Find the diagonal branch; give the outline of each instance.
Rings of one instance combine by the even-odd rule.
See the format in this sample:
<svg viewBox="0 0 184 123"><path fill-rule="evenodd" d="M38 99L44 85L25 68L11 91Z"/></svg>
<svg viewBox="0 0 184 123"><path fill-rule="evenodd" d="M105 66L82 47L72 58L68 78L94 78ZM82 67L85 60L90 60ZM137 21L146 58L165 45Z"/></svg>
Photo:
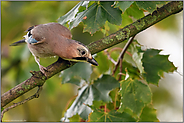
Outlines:
<svg viewBox="0 0 184 123"><path fill-rule="evenodd" d="M3 116L5 112L9 111L11 109L23 104L35 98L38 98L40 93L42 89L42 86L38 86L38 88L37 92L33 95L22 101L17 103L15 103L2 111L1 114L1 122L3 117Z"/></svg>
<svg viewBox="0 0 184 123"><path fill-rule="evenodd" d="M183 1L173 1L175 2L170 2L162 7L155 10L152 14L148 14L148 15L121 29L115 33L112 34L106 37L95 42L89 43L88 47L93 55L94 54L97 53L124 41L125 40L142 31L148 28L156 23L173 14L175 14L183 10ZM40 71L36 72L32 72L32 77L31 77L13 88L5 93L1 96L1 107L5 106L12 101L25 93L36 87L45 83L45 81L61 71L70 67L70 66L74 66L75 62L70 62L60 59L58 59L58 61L47 67L48 70L46 78Z"/></svg>
<svg viewBox="0 0 184 123"><path fill-rule="evenodd" d="M114 70L113 71L112 75L114 75L120 63L121 63L125 53L129 46L132 42L134 39L135 35L130 39L129 40L124 47L120 54L117 62ZM120 66L121 66L121 65L120 64Z"/></svg>

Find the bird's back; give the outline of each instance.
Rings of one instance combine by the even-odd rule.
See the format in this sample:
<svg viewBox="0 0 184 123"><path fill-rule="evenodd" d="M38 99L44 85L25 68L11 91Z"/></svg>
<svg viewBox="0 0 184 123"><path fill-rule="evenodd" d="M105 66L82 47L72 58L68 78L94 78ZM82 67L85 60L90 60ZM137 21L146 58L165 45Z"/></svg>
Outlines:
<svg viewBox="0 0 184 123"><path fill-rule="evenodd" d="M64 46L66 46L67 40L72 38L72 35L69 29L62 25L58 23L50 23L46 24L41 24L37 26L36 26L31 30L32 38L36 39L39 42L35 44L28 44L28 46L31 52L37 56L40 57L47 57L54 56L56 55L54 51L55 50L62 50L61 47ZM65 49L64 47L62 48Z"/></svg>

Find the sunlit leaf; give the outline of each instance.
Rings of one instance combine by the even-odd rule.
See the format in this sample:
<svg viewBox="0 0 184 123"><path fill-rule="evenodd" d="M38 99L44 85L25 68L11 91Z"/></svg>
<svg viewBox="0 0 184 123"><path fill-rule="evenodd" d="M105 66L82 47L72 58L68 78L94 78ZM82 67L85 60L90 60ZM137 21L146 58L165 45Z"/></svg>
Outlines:
<svg viewBox="0 0 184 123"><path fill-rule="evenodd" d="M126 11L122 14L122 22L121 26L123 27L127 26L127 25L132 23L133 21L132 20Z"/></svg>
<svg viewBox="0 0 184 123"><path fill-rule="evenodd" d="M76 15L79 10L79 7L83 6L87 6L85 5L89 3L89 1L82 1L80 2L67 13L63 16L61 16L58 20L58 22L62 25L68 22L69 23L74 20Z"/></svg>
<svg viewBox="0 0 184 123"><path fill-rule="evenodd" d="M158 117L157 119L157 114L156 109L153 108L153 106L145 106L141 114L139 122L159 122Z"/></svg>
<svg viewBox="0 0 184 123"><path fill-rule="evenodd" d="M127 8L126 11L128 15L134 17L136 19L140 19L141 17L145 17L144 16L143 10L140 10L134 2L131 7Z"/></svg>
<svg viewBox="0 0 184 123"><path fill-rule="evenodd" d="M137 43L138 42L135 42L130 45L132 56L132 58L140 72L140 73L144 73L144 69L142 65L142 61L141 61L143 56L143 52L141 52L137 51L141 48L140 47Z"/></svg>

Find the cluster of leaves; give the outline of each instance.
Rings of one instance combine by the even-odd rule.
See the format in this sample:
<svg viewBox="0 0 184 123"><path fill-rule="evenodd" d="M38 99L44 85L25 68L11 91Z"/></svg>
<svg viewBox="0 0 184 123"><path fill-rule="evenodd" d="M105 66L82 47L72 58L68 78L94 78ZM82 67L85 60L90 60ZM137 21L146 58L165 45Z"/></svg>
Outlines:
<svg viewBox="0 0 184 123"><path fill-rule="evenodd" d="M156 115L156 111L153 107L152 102L152 93L149 86L150 83L158 86L158 83L164 72L172 72L177 69L168 59L168 55L160 55L161 50L151 49L142 50L140 44L135 40L130 46L123 60L121 71L117 69L116 74L112 75L115 65L109 61L109 57L115 61L117 60L120 53L118 48L111 49L109 53L103 52L98 53L95 57L99 64L99 67L93 67L87 63L78 63L61 73L62 83L71 83L77 85L79 88L78 95L65 113L61 121L74 121L75 118L80 116L83 120L93 122L103 122L142 121L150 121L154 122L158 120ZM99 30L107 34L108 26L106 22L117 25L121 28L127 24L131 23L134 19L138 19L144 16L144 11L150 12L150 13L154 11L158 5L164 4L167 2L161 2L123 1L113 2L85 1L80 2L65 15L58 19L59 23L64 24L68 24L70 29L77 26L82 21L84 25L84 32L88 32L92 34ZM119 82L118 79L119 75L124 75Z"/></svg>
<svg viewBox="0 0 184 123"><path fill-rule="evenodd" d="M168 60L168 55L161 55L158 53L162 50L149 49L145 50L141 50L141 46L135 41L132 45L131 43L129 50L128 48L129 55L126 54L126 57L130 57L129 61L125 59L123 62L123 67L122 72L123 76L121 81L118 81L119 71L115 74L114 78L111 74L115 65L109 61L105 52L101 52L97 54L95 58L99 63L99 67L93 67L87 63L77 63L72 67L66 70L61 73L62 83L71 83L79 86L78 94L76 98L67 111L61 121L67 121L73 116L78 114L82 119L94 122L107 122L111 121L115 122L128 121L158 121L156 115L156 111L152 105L152 94L150 88L148 84L150 83L158 86L159 79L163 76L163 72L173 72L176 68L173 63ZM112 52L113 56L118 56L119 52L117 51ZM108 65L104 65L105 62Z"/></svg>
<svg viewBox="0 0 184 123"><path fill-rule="evenodd" d="M64 24L68 23L69 24L69 28L71 29L77 26L80 22L84 22L84 32L90 32L90 34L94 34L96 31L103 30L106 21L107 21L112 24L125 26L127 24L133 20L129 18L132 17L138 19L144 16L144 11L152 12L156 9L157 5L165 4L167 2L161 1L120 1L116 2L110 1L110 2L90 1L84 1L80 2L74 7L66 14L58 19L58 22L63 25Z"/></svg>

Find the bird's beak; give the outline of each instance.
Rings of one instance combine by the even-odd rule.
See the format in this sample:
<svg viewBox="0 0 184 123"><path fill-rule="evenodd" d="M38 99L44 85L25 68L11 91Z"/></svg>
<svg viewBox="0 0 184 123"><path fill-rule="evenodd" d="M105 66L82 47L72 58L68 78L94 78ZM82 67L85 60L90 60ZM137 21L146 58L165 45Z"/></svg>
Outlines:
<svg viewBox="0 0 184 123"><path fill-rule="evenodd" d="M26 44L25 39L23 39L21 40L13 43L9 46L16 46L20 44Z"/></svg>
<svg viewBox="0 0 184 123"><path fill-rule="evenodd" d="M97 61L93 58L91 59L87 58L87 62L88 62L96 66L98 66L98 65Z"/></svg>

